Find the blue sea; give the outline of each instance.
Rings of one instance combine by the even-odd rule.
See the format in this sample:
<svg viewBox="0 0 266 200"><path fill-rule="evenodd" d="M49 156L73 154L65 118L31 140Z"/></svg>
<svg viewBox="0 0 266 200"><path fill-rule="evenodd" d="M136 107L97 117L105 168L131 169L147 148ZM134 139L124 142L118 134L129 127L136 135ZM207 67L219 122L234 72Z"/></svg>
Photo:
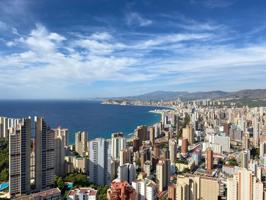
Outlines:
<svg viewBox="0 0 266 200"><path fill-rule="evenodd" d="M74 133L77 131L89 131L89 140L98 137L110 138L112 132L122 132L127 135L133 132L138 125L151 125L160 121L160 114L150 113L149 111L157 108L156 107L144 106L131 106L109 105L101 104L100 102L82 101L45 101L37 100L25 101L19 100L21 101L10 100L12 101L0 101L0 116L4 116L14 118L18 118L32 116L43 116L48 124L52 128L59 126L69 129L69 137L70 143L74 143Z"/></svg>

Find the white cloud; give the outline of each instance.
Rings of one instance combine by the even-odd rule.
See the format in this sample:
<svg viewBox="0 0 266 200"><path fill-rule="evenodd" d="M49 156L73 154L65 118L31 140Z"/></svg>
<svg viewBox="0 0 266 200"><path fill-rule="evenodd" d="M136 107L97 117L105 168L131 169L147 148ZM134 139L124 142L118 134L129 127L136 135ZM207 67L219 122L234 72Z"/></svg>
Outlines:
<svg viewBox="0 0 266 200"><path fill-rule="evenodd" d="M142 27L151 25L153 23L152 20L147 19L143 17L139 14L135 12L130 12L132 13L129 13L126 17L127 24L130 26L133 26L131 25L136 26L134 25L140 26Z"/></svg>
<svg viewBox="0 0 266 200"><path fill-rule="evenodd" d="M49 52L54 51L57 46L60 42L65 40L66 39L62 36L56 33L49 33L45 27L39 24L37 24L36 27L36 29L32 30L29 36L25 38L26 37L21 37L20 40L20 42L25 43L29 48L38 52L45 53Z"/></svg>
<svg viewBox="0 0 266 200"><path fill-rule="evenodd" d="M215 85L221 84L221 77L230 82L236 79L243 80L257 79L266 73L265 69L266 65L266 46L262 44L250 44L239 47L217 44L211 45L212 40L218 40L220 36L213 33L184 33L160 34L147 36L145 39L123 42L115 34L111 34L107 32L95 32L89 36L73 37L65 36L61 34L48 31L43 25L38 25L27 35L21 36L5 43L9 46L18 45L23 51L14 50L14 53L8 55L0 54L0 91L6 90L11 87L13 91L25 90L25 86L29 90L38 93L38 90L42 90L48 93L52 89L58 92L59 96L61 91L66 91L73 86L78 85L84 87L98 81L118 81L126 87L129 83L134 82L134 84L142 83L149 84L156 88L155 82L160 83L160 87L174 85L177 87L184 84L196 84L200 85L207 81L215 81ZM164 51L158 54L157 50Z"/></svg>
<svg viewBox="0 0 266 200"><path fill-rule="evenodd" d="M98 33L93 33L90 37L91 39L98 40L108 40L112 39L112 35L106 32L96 32Z"/></svg>

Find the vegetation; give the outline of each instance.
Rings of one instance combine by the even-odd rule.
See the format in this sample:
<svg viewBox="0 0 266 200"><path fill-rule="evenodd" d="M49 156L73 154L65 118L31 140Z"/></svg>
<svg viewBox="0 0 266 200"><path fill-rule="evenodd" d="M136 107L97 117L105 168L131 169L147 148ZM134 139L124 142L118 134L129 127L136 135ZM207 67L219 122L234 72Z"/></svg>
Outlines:
<svg viewBox="0 0 266 200"><path fill-rule="evenodd" d="M63 179L60 177L56 177L56 185L62 192L64 190L65 186Z"/></svg>
<svg viewBox="0 0 266 200"><path fill-rule="evenodd" d="M55 181L55 185L61 190L63 197L65 200L69 191L66 187L64 183L67 182L73 182L74 186L74 188L83 187L90 187L96 189L98 192L98 199L105 200L107 199L107 191L109 187L110 186L102 186L91 183L90 183L87 175L78 173L72 173L74 174L69 174L65 177L64 178L58 177L56 177Z"/></svg>
<svg viewBox="0 0 266 200"><path fill-rule="evenodd" d="M232 158L228 160L227 163L228 165L233 166L238 166L237 160L234 158Z"/></svg>
<svg viewBox="0 0 266 200"><path fill-rule="evenodd" d="M67 182L72 182L75 184L73 185L80 186L88 186L89 184L89 182L87 176L85 174L81 174L77 173L75 174L70 174L64 178L64 181Z"/></svg>
<svg viewBox="0 0 266 200"><path fill-rule="evenodd" d="M235 104L236 107L241 107L245 106L252 107L260 107L260 106L264 107L266 106L266 102L265 100L255 99L241 98L243 99L234 99L223 102L226 104L224 105L230 105L231 103Z"/></svg>
<svg viewBox="0 0 266 200"><path fill-rule="evenodd" d="M107 200L107 191L109 187L110 186L99 186L98 188L97 186L98 194L98 199L105 200Z"/></svg>
<svg viewBox="0 0 266 200"><path fill-rule="evenodd" d="M8 173L9 161L9 155L8 144L8 140L4 139L0 139L0 182L8 181L9 171Z"/></svg>
<svg viewBox="0 0 266 200"><path fill-rule="evenodd" d="M181 159L175 161L177 162L175 163L180 164L188 164L188 161L186 160L179 160Z"/></svg>

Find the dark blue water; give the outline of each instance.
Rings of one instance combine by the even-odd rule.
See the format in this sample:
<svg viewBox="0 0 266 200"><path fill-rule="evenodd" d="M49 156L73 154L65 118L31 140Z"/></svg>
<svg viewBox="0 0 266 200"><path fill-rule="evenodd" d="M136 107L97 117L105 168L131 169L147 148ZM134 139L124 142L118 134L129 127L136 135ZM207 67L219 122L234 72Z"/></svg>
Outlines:
<svg viewBox="0 0 266 200"><path fill-rule="evenodd" d="M100 102L80 101L0 101L0 116L4 116L16 118L31 116L43 116L51 128L59 126L64 128L68 128L70 133L70 143L74 142L74 132L84 130L89 132L89 137L90 139L98 137L110 138L113 132L121 131L126 135L133 132L138 125L151 125L160 121L160 115L148 112L149 111L156 108L155 107L133 106L105 105L98 103Z"/></svg>

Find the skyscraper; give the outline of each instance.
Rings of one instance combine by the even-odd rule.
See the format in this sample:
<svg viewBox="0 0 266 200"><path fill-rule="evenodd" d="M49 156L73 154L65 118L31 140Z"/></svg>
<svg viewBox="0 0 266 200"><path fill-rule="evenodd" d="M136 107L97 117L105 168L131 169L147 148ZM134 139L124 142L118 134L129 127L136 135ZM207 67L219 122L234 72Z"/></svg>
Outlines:
<svg viewBox="0 0 266 200"><path fill-rule="evenodd" d="M35 162L35 167L36 171L35 184L36 190L40 191L40 190L51 187L54 183L55 173L55 140L54 131L49 128L46 123L42 117L35 117Z"/></svg>
<svg viewBox="0 0 266 200"><path fill-rule="evenodd" d="M260 158L264 158L263 157L266 153L266 142L261 142L260 145Z"/></svg>
<svg viewBox="0 0 266 200"><path fill-rule="evenodd" d="M184 138L188 139L188 143L191 144L193 144L194 140L194 138L193 129L191 124L188 125L184 128L182 130L182 134L183 138Z"/></svg>
<svg viewBox="0 0 266 200"><path fill-rule="evenodd" d="M213 152L211 148L208 148L206 151L206 165L207 171L211 172L210 171L213 169Z"/></svg>
<svg viewBox="0 0 266 200"><path fill-rule="evenodd" d="M8 119L5 117L0 117L0 138L7 138L8 134Z"/></svg>
<svg viewBox="0 0 266 200"><path fill-rule="evenodd" d="M250 153L247 151L242 151L240 154L240 158L241 166L242 168L246 168L247 170L248 166L248 162L249 158L248 160L249 156L248 154Z"/></svg>
<svg viewBox="0 0 266 200"><path fill-rule="evenodd" d="M113 159L118 160L119 160L120 156L120 150L122 150L126 148L126 141L123 135L123 133L114 133L112 134L111 143L111 155Z"/></svg>
<svg viewBox="0 0 266 200"><path fill-rule="evenodd" d="M118 167L118 179L121 181L126 181L130 184L133 182L131 181L135 181L136 177L136 169L134 165L129 163L125 163L127 164L121 165Z"/></svg>
<svg viewBox="0 0 266 200"><path fill-rule="evenodd" d="M75 150L79 155L84 156L87 154L88 150L88 133L85 131L80 131L75 134Z"/></svg>
<svg viewBox="0 0 266 200"><path fill-rule="evenodd" d="M165 190L167 188L169 180L170 170L170 161L168 160L160 160L156 166L156 175L158 187L159 192L161 192Z"/></svg>
<svg viewBox="0 0 266 200"><path fill-rule="evenodd" d="M153 126L152 125L149 129L149 138L152 146L154 146L155 140L155 131Z"/></svg>
<svg viewBox="0 0 266 200"><path fill-rule="evenodd" d="M26 194L30 192L30 152L31 154L30 148L31 126L31 119L24 119L22 123L17 125L16 127L11 130L9 137L9 190L11 197L17 195Z"/></svg>
<svg viewBox="0 0 266 200"><path fill-rule="evenodd" d="M56 138L57 136L61 136L63 140L63 143L64 147L67 147L69 143L69 138L68 140L69 134L68 129L66 128L56 127L58 128L52 129L56 132L55 133Z"/></svg>
<svg viewBox="0 0 266 200"><path fill-rule="evenodd" d="M181 153L184 155L187 154L188 150L188 139L184 138L186 139L182 139Z"/></svg>
<svg viewBox="0 0 266 200"><path fill-rule="evenodd" d="M251 173L253 172L243 168L241 168L234 176L233 178L229 178L227 181L227 199L230 200L261 200L263 197L263 183L257 180L255 176Z"/></svg>
<svg viewBox="0 0 266 200"><path fill-rule="evenodd" d="M171 164L175 164L176 160L177 149L176 140L174 139L170 139L169 142L169 148L170 158Z"/></svg>
<svg viewBox="0 0 266 200"><path fill-rule="evenodd" d="M65 148L67 145L68 130L66 129L62 129L59 127L55 129L52 130L55 132L55 174L58 176L62 176L64 175L64 171L65 155Z"/></svg>
<svg viewBox="0 0 266 200"><path fill-rule="evenodd" d="M131 153L130 149L124 149L120 150L120 165L122 165L126 163L131 163Z"/></svg>
<svg viewBox="0 0 266 200"><path fill-rule="evenodd" d="M146 178L147 179L141 180L139 180L132 182L132 186L136 191L136 199L141 200L155 200L156 198L156 183L152 181L151 180Z"/></svg>
<svg viewBox="0 0 266 200"><path fill-rule="evenodd" d="M89 142L89 171L90 181L99 185L103 185L108 184L111 182L111 163L110 146L110 142L102 138L97 138Z"/></svg>

